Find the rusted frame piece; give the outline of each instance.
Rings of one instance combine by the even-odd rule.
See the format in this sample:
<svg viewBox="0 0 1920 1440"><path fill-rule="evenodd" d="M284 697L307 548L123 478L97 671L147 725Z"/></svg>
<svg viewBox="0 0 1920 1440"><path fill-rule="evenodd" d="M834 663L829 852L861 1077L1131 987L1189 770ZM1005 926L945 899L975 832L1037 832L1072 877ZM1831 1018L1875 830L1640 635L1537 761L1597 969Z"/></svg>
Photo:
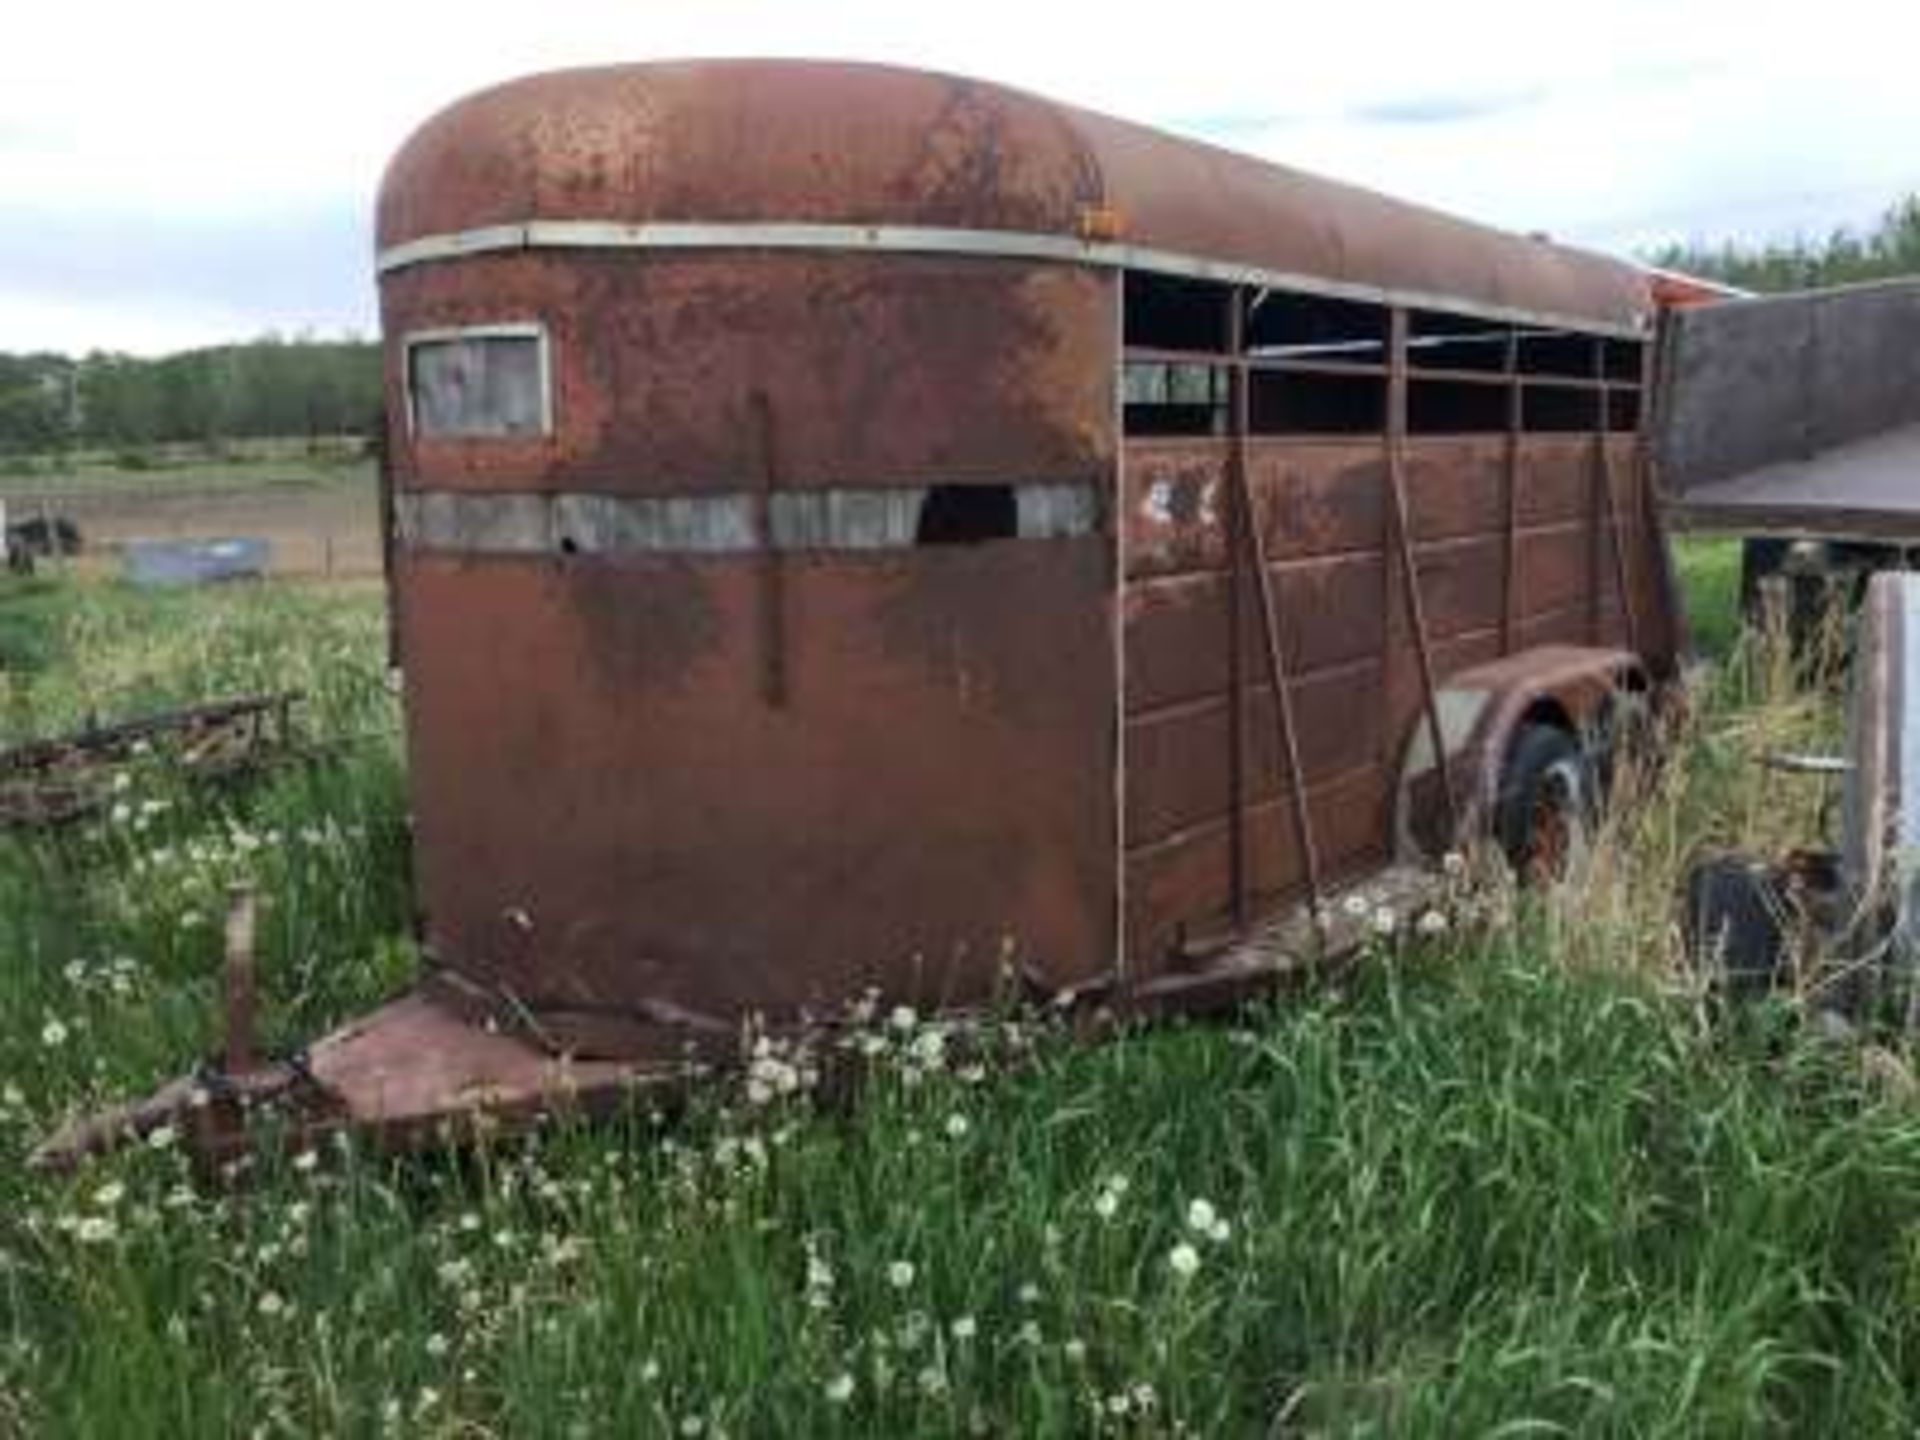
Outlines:
<svg viewBox="0 0 1920 1440"><path fill-rule="evenodd" d="M1596 437L1599 457L1598 481L1603 499L1602 509L1611 551L1626 633L1626 648L1638 653L1636 614L1630 590L1618 508L1614 492L1614 473L1610 450L1611 428L1611 388L1608 383L1606 352L1608 341L1595 338L1594 345L1598 413ZM1596 574L1595 605L1599 603L1599 588Z"/></svg>
<svg viewBox="0 0 1920 1440"><path fill-rule="evenodd" d="M103 725L93 724L54 738L31 741L0 751L0 775L30 772L64 765L77 759L109 756L123 751L138 741L181 732L245 722L256 727L262 715L271 711L280 714L282 727L290 733L290 707L304 697L302 692L292 691L242 697L157 712L129 720Z"/></svg>
<svg viewBox="0 0 1920 1440"><path fill-rule="evenodd" d="M1449 835L1458 833L1460 816L1444 740L1431 652L1429 647L1405 496L1405 449L1407 429L1408 371L1406 361L1409 316L1404 308L1390 310L1390 342L1387 423L1387 468L1390 495L1389 521L1403 577L1406 612L1413 638L1435 764L1445 798Z"/></svg>
<svg viewBox="0 0 1920 1440"><path fill-rule="evenodd" d="M1519 372L1519 329L1510 327L1505 344L1504 369L1507 381L1506 431L1503 482L1504 517L1502 539L1502 604L1500 638L1500 651L1503 656L1513 653L1516 626L1520 455L1524 423L1524 391Z"/></svg>
<svg viewBox="0 0 1920 1440"><path fill-rule="evenodd" d="M1316 935L1323 934L1324 916L1320 860L1308 802L1306 779L1299 752L1291 687L1280 635L1276 601L1259 520L1254 508L1247 468L1249 370L1243 354L1244 324L1243 293L1236 287L1231 293L1229 339L1235 358L1229 373L1230 444L1228 462L1229 477L1245 559L1252 564L1258 597L1268 678L1275 697L1277 735L1287 770L1293 831L1299 845ZM1236 792L1236 829L1244 812L1240 796ZM1234 709L1245 702L1241 690L1235 690ZM1236 880L1236 900L1240 898L1242 881Z"/></svg>
<svg viewBox="0 0 1920 1440"><path fill-rule="evenodd" d="M1245 634L1243 557L1254 518L1244 498L1248 420L1248 377L1241 360L1245 350L1245 295L1239 287L1222 287L1226 323L1229 430L1227 522L1228 534L1228 670L1229 784L1230 788L1229 871L1232 925L1236 934L1246 931L1250 915L1248 874L1246 748L1250 728L1244 658Z"/></svg>

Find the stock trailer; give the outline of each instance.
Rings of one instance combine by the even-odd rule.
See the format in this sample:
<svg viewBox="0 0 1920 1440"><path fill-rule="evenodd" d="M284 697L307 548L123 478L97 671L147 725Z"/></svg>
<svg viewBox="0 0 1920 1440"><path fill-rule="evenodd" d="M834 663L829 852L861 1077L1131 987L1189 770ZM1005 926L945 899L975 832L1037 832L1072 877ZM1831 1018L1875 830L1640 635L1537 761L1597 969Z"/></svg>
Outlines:
<svg viewBox="0 0 1920 1440"><path fill-rule="evenodd" d="M1603 783L1614 747L1674 682L1682 641L1647 447L1658 295L1640 270L989 84L878 66L750 61L640 65L540 75L473 96L427 122L392 161L378 200L378 262L391 430L383 495L393 650L401 668L423 971L414 989L288 1059L255 1056L245 908L230 947L228 1050L147 1100L75 1123L40 1152L58 1164L163 1123L181 1124L209 1158L238 1153L261 1106L299 1135L350 1128L397 1147L684 1083L689 1056L724 1065L749 1027L798 1032L873 992L939 1015L975 1012L1007 992L1126 1015L1220 1006L1349 956L1381 908L1412 916L1439 892L1448 857L1492 841L1522 870L1557 868Z"/></svg>

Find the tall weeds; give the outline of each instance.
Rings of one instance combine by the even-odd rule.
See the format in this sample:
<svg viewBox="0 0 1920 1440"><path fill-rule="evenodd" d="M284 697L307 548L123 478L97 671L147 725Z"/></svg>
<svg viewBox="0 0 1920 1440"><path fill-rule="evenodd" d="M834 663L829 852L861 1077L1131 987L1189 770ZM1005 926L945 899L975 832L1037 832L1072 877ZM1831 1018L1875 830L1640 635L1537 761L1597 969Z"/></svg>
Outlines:
<svg viewBox="0 0 1920 1440"><path fill-rule="evenodd" d="M1665 768L1631 777L1579 883L1508 906L1501 925L1380 943L1349 986L1261 1004L1224 1024L1145 1027L1098 1046L1075 1044L1042 1015L1006 1014L964 1046L943 1022L875 1005L839 1041L867 1079L852 1111L810 1087L808 1058L768 1048L745 1083L711 1088L671 1122L649 1110L450 1158L393 1163L343 1147L276 1159L242 1192L200 1190L166 1138L61 1182L0 1166L0 1432L78 1434L1291 1434L1330 1433L1907 1434L1920 1396L1920 1123L1840 1046L1791 1023L1707 1024L1687 987L1672 926L1674 880L1699 846L1803 844L1819 828L1815 784L1755 764L1770 748L1819 746L1833 733L1833 696L1751 649L1698 695ZM408 969L401 795L372 598L288 594L251 613L203 597L144 632L115 596L82 597L24 702L40 718L78 713L108 694L165 696L301 672L324 735L374 735L346 762L222 797L130 791L126 813L56 845L0 844L0 1147L15 1158L68 1109L146 1086L209 1043L215 946L205 889L242 874L263 889L273 921L264 975L283 1042L366 1004Z"/></svg>

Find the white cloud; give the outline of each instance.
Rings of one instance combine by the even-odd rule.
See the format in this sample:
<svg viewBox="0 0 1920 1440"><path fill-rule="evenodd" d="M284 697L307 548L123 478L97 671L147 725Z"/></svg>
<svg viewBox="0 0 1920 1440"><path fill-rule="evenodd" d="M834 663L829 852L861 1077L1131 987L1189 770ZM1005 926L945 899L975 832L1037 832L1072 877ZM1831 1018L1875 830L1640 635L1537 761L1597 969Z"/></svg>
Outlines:
<svg viewBox="0 0 1920 1440"><path fill-rule="evenodd" d="M1202 8L1017 4L1004 0L934 6L872 0L544 0L272 6L253 0L180 0L167 4L64 0L12 14L0 63L0 232L27 222L84 232L119 223L136 249L145 228L202 236L217 271L254 236L266 273L286 275L279 303L253 279L222 301L201 293L191 255L169 250L173 272L136 264L141 290L103 305L99 262L20 270L0 243L0 347L45 344L119 314L128 343L181 333L182 314L245 333L270 323L371 326L371 290L363 228L385 159L432 110L479 86L551 66L704 54L823 55L885 60L982 75L1378 187L1490 221L1623 248L1669 236L1770 235L1865 219L1920 179L1908 138L1920 124L1920 92L1907 73L1920 23L1892 0L1833 0L1825 6L1633 0L1583 6L1468 0L1449 5L1220 3ZM321 249L291 237L285 216L327 214L331 242Z"/></svg>

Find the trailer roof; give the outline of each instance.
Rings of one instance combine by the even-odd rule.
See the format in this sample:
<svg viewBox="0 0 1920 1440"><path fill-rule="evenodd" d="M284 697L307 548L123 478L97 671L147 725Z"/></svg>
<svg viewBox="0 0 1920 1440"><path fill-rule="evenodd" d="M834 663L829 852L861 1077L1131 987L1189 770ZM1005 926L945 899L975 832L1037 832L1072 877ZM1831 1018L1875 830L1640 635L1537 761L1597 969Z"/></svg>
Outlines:
<svg viewBox="0 0 1920 1440"><path fill-rule="evenodd" d="M394 157L381 188L377 223L382 269L484 250L553 246L812 244L1011 253L1290 284L1624 331L1641 329L1651 303L1647 281L1631 266L1587 252L1475 224L1423 207L985 82L885 66L805 61L711 60L594 68L535 75L466 98L427 121Z"/></svg>

